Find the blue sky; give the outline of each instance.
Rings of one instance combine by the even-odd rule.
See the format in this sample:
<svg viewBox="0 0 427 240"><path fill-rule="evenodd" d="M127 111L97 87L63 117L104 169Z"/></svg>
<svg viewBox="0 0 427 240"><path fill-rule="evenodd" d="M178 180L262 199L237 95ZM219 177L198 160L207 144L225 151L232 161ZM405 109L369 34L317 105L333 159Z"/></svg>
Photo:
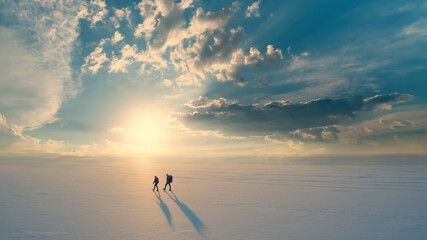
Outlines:
<svg viewBox="0 0 427 240"><path fill-rule="evenodd" d="M308 155L425 154L427 121L426 99L427 53L427 1L234 1L96 1L2 1L0 15L1 80L0 85L0 153L5 154L117 155L201 157L256 156L260 158Z"/></svg>

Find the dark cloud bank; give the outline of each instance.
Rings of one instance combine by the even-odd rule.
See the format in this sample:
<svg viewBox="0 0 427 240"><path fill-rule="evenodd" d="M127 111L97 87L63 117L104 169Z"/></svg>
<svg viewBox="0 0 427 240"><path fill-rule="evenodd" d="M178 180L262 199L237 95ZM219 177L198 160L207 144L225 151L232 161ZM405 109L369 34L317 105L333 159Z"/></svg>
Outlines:
<svg viewBox="0 0 427 240"><path fill-rule="evenodd" d="M192 129L203 130L218 130L235 135L267 135L277 133L281 133L285 134L299 129L303 129L332 126L341 124L349 120L356 118L360 112L369 111L380 108L389 108L393 105L411 100L414 96L407 94L403 94L396 93L387 95L379 95L369 98L355 97L350 100L344 99L323 99L315 100L303 103L292 103L285 101L270 102L262 106L256 105L242 105L236 102L232 102L225 99L214 100L202 97L187 104L195 112L178 115L182 122L188 127Z"/></svg>

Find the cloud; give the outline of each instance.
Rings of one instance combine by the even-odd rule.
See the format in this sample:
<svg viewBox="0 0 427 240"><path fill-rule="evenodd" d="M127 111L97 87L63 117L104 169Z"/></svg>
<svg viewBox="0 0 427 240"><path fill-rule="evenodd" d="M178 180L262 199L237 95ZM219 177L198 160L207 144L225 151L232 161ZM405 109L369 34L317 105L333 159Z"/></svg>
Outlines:
<svg viewBox="0 0 427 240"><path fill-rule="evenodd" d="M367 127L365 127L364 130L368 133L373 133L375 132L371 129L373 128Z"/></svg>
<svg viewBox="0 0 427 240"><path fill-rule="evenodd" d="M394 121L392 122L392 126L390 128L394 130L395 129L409 127L415 127L416 125L414 121L410 120L407 120L403 121Z"/></svg>
<svg viewBox="0 0 427 240"><path fill-rule="evenodd" d="M280 49L274 49L273 45L268 45L267 47L267 51L265 55L265 57L266 61L273 64L277 63L281 61L283 61L283 57L282 52Z"/></svg>
<svg viewBox="0 0 427 240"><path fill-rule="evenodd" d="M110 132L117 134L126 134L126 131L119 127L115 127L111 129L110 128Z"/></svg>
<svg viewBox="0 0 427 240"><path fill-rule="evenodd" d="M367 92L378 91L379 87L376 82L369 74L377 69L382 68L390 64L390 60L379 60L375 58L365 58L359 55L359 51L357 51L353 48L344 47L339 50L339 53L332 53L321 56L312 56L306 52L294 54L289 50L290 60L286 61L282 68L275 72L274 76L286 76L286 78L276 78L272 81L274 86L293 85L299 85L298 89L281 94L276 95L273 99L290 99L294 101L304 101L315 98L340 97L347 95L363 94Z"/></svg>
<svg viewBox="0 0 427 240"><path fill-rule="evenodd" d="M106 9L106 5L105 1L101 0L94 0L87 2L83 2L80 6L80 10L77 15L78 18L87 20L91 23L91 27L94 27L97 23L98 22L103 22L106 17L108 13L108 10Z"/></svg>
<svg viewBox="0 0 427 240"><path fill-rule="evenodd" d="M358 143L378 144L383 141L388 141L393 138L393 136L398 135L409 144L421 145L426 143L425 133L427 133L427 126L425 123L427 119L427 111L421 110L414 110L410 108L406 109L404 107L401 111L384 115L378 118L364 121L360 123L349 126L336 126L339 131L338 136L339 141L347 144Z"/></svg>
<svg viewBox="0 0 427 240"><path fill-rule="evenodd" d="M128 8L124 8L122 9L114 9L114 15L109 18L111 22L114 26L117 29L121 27L120 23L125 19L127 20L130 25L131 21L130 16L131 12Z"/></svg>
<svg viewBox="0 0 427 240"><path fill-rule="evenodd" d="M252 4L253 5L248 6L247 10L246 11L246 18L256 17L260 17L259 8L260 0L257 1Z"/></svg>
<svg viewBox="0 0 427 240"><path fill-rule="evenodd" d="M365 99L364 101L366 110L370 110L376 108L391 109L393 104L394 105L409 101L413 99L413 95L406 94L392 93L394 94L382 95L377 95L373 97Z"/></svg>
<svg viewBox="0 0 427 240"><path fill-rule="evenodd" d="M196 65L200 67L204 67L208 71L212 68L217 68L215 64L228 63L229 58L236 54L235 50L236 50L243 36L243 28L238 28L236 29L232 29L229 31L225 31L222 33L213 36L214 42L212 45L206 38L201 44L200 52L196 58ZM233 58L230 59L233 61Z"/></svg>
<svg viewBox="0 0 427 240"><path fill-rule="evenodd" d="M244 79L240 75L240 68L243 66L247 66L256 65L261 62L264 58L260 53L258 49L251 47L250 52L247 56L242 49L238 49L233 52L230 62L223 67L224 68L221 72L217 74L217 79L222 82L229 81L233 81L239 85L244 85Z"/></svg>
<svg viewBox="0 0 427 240"><path fill-rule="evenodd" d="M79 80L71 78L72 70L70 66L73 43L77 37L76 29L78 24L77 14L79 10L79 4L72 2L27 2L17 3L11 2L2 10L2 17L7 20L13 19L13 24L0 27L0 71L2 75L0 83L0 107L3 118L7 120L7 126L16 136L21 136L23 131L34 129L56 120L55 115L64 101L75 96L79 88Z"/></svg>
<svg viewBox="0 0 427 240"><path fill-rule="evenodd" d="M117 51L112 53L111 62L109 66L109 72L126 72L131 62L141 64L140 73L149 73L166 71L175 70L177 76L174 80L177 86L201 85L201 82L209 76L216 76L218 81L233 81L237 84L243 86L246 82L240 75L240 67L258 65L261 61L270 64L276 64L284 59L280 49L276 49L271 45L267 45L267 51L264 57L256 47L249 47L249 53L244 53L243 49L239 48L244 35L243 27L231 27L230 21L233 14L240 9L235 3L230 7L225 7L215 12L205 11L198 7L191 17L185 16L184 11L189 8L193 8L193 0L177 2L168 0L153 1L149 0L143 0L135 6L142 18L142 23L137 23L133 33L134 37L143 39L143 46L136 52L132 58L126 59L117 55ZM94 73L109 59L104 58L100 48L96 50L87 57L94 64L86 63L85 67L91 65ZM117 20L112 24L119 24L118 20L125 14L122 10L114 10ZM117 35L111 41L116 42L124 39Z"/></svg>
<svg viewBox="0 0 427 240"><path fill-rule="evenodd" d="M418 74L426 69L421 64L423 58L422 53L426 38L422 36L426 23L425 17L419 12L420 6L416 12L412 12L414 20L408 24L404 24L406 20L396 25L386 24L386 28L369 31L359 31L359 37L349 41L338 41L342 36L341 30L333 35L338 45L325 44L324 46L331 46L332 51L325 51L320 48L316 48L294 54L289 47L290 60L284 62L285 67L275 72L273 76L282 76L269 81L269 86L299 85L291 91L277 95L273 99L290 99L294 101L304 101L315 98L338 97L376 92L381 92L383 86L388 85L388 81L383 79L393 79L398 82L402 75L413 73ZM393 9L392 14L402 14L395 12L397 6L392 3ZM415 81L406 85L410 86L418 83ZM411 76L406 81L411 81ZM326 31L325 36L330 35ZM376 41L365 41L368 39ZM306 51L309 55L305 56Z"/></svg>
<svg viewBox="0 0 427 240"><path fill-rule="evenodd" d="M275 134L265 136L264 139L265 141L275 143L282 144L286 144L288 148L288 151L297 152L303 150L304 142L301 141L296 139L292 139L284 135L276 133L273 133Z"/></svg>
<svg viewBox="0 0 427 240"><path fill-rule="evenodd" d="M180 3L177 3L173 1L161 0L157 1L143 0L137 6L140 12L140 14L144 19L142 23L138 24L137 28L135 29L134 36L139 37L144 36L149 45L155 48L159 48L166 46L174 45L175 38L182 39L179 35L182 34L185 22L182 16L185 9L192 6L192 1L184 1Z"/></svg>
<svg viewBox="0 0 427 240"><path fill-rule="evenodd" d="M237 49L233 52L229 61L221 64L210 65L214 68L211 72L217 71L217 80L222 82L229 81L234 81L238 85L242 86L245 85L245 80L241 76L240 71L243 66L252 66L259 65L264 62L268 64L276 64L282 61L283 57L280 49L276 49L271 45L267 45L267 51L263 57L257 48L251 47L249 51L249 54L245 54L242 49Z"/></svg>
<svg viewBox="0 0 427 240"><path fill-rule="evenodd" d="M416 123L412 120L391 120L384 118L379 118L378 121L379 124L384 127L389 129L394 130L401 128L410 127L415 127L416 125Z"/></svg>
<svg viewBox="0 0 427 240"><path fill-rule="evenodd" d="M299 129L290 133L291 138L292 137L296 137L298 139L303 140L307 142L312 141L322 142L329 141L338 141L339 138L338 135L340 132L341 125L333 125L331 126L324 126L308 128L303 129Z"/></svg>
<svg viewBox="0 0 427 240"><path fill-rule="evenodd" d="M13 142L16 142L20 140L21 139L20 134L21 133L16 133L13 128L8 125L6 117L0 113L0 150L3 149L10 147Z"/></svg>
<svg viewBox="0 0 427 240"><path fill-rule="evenodd" d="M287 134L293 132L293 135L298 134L307 139L315 139L318 135L320 139L331 140L337 139L337 135L338 131L331 126L342 124L356 118L360 112L367 111L371 111L384 104L395 104L412 99L407 94L389 94L391 95L377 96L370 98L364 99L360 97L356 97L351 100L341 99L322 99L301 103L292 103L285 101L268 103L262 106L254 105L242 105L234 101L229 101L225 99L209 99L205 97L201 97L197 100L189 102L186 106L198 110L191 113L180 114L180 118L183 124L192 129L205 130L217 130L226 133L248 136L255 135L261 136L270 135L276 133ZM300 129L317 129L318 134L312 132L304 133Z"/></svg>
<svg viewBox="0 0 427 240"><path fill-rule="evenodd" d="M104 63L110 61L107 57L105 51L104 53L103 46L106 40L102 40L95 49L95 50L86 57L85 58L85 62L82 66L82 71L84 72L86 68L88 69L93 73L97 73L99 69L103 66Z"/></svg>
<svg viewBox="0 0 427 240"><path fill-rule="evenodd" d="M304 139L313 140L318 139L318 134L309 133L309 132L301 130L302 129L299 129L293 132L291 133L295 135L299 135Z"/></svg>
<svg viewBox="0 0 427 240"><path fill-rule="evenodd" d="M403 29L402 34L408 35L412 35L422 37L426 37L427 35L427 18L423 18L421 19L420 19L408 26Z"/></svg>
<svg viewBox="0 0 427 240"><path fill-rule="evenodd" d="M134 59L138 50L136 46L131 46L127 44L120 50L121 54L121 57L113 56L110 63L109 68L109 72L116 72L114 73L121 72L127 72L127 66L131 64L133 59Z"/></svg>
<svg viewBox="0 0 427 240"><path fill-rule="evenodd" d="M324 129L323 130L321 133L321 137L326 140L334 141L338 140L338 136L339 130L333 127L329 127Z"/></svg>
<svg viewBox="0 0 427 240"><path fill-rule="evenodd" d="M226 7L216 12L204 12L203 8L198 8L195 15L192 18L189 24L188 31L188 36L196 36L208 31L216 30L223 31L225 26L230 19L232 12L232 8Z"/></svg>
<svg viewBox="0 0 427 240"><path fill-rule="evenodd" d="M163 85L167 87L174 85L173 84L173 82L172 81L168 79L164 79L162 82Z"/></svg>
<svg viewBox="0 0 427 240"><path fill-rule="evenodd" d="M197 100L196 100L191 101L185 105L187 106L194 109L205 108L209 108L214 107L218 108L227 107L233 104L235 104L238 102L234 101L230 101L226 99L222 98L218 99L208 99L210 98L200 96Z"/></svg>
<svg viewBox="0 0 427 240"><path fill-rule="evenodd" d="M78 35L77 31L80 3L73 1L62 2L50 1L26 1L17 3L10 1L5 8L0 9L4 22L0 23L0 71L2 75L0 83L0 152L11 152L40 151L49 152L55 141L51 140L42 140L28 136L25 132L33 130L57 120L56 114L65 101L75 96L80 89L81 80L72 77L71 58L74 43Z"/></svg>
<svg viewBox="0 0 427 240"><path fill-rule="evenodd" d="M114 35L111 40L113 44L114 44L124 39L125 38L121 35L119 31L116 31Z"/></svg>

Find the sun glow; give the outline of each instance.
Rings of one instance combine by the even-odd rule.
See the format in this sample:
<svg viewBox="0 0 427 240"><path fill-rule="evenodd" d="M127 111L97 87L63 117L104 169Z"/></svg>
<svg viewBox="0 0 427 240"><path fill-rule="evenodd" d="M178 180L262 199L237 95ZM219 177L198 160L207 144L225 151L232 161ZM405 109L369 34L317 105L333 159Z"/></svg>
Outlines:
<svg viewBox="0 0 427 240"><path fill-rule="evenodd" d="M149 110L144 110L142 111L138 111L128 115L129 119L125 121L124 127L123 127L126 137L126 141L128 145L134 148L135 152L144 153L161 153L167 151L168 147L167 147L170 136L169 130L164 121L168 115L161 112L157 112Z"/></svg>

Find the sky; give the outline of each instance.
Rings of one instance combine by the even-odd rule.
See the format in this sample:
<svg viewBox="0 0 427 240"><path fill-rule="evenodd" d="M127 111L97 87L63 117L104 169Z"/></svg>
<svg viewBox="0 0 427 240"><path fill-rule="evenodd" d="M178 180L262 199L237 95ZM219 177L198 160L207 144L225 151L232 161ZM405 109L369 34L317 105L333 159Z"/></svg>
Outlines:
<svg viewBox="0 0 427 240"><path fill-rule="evenodd" d="M21 1L1 0L0 12L0 154L8 156L18 155L39 156L127 156L173 158L247 158L264 159L294 156L347 155L427 154L427 1L380 0L376 1L305 0L257 1L144 0L140 1L108 0L77 1L71 0Z"/></svg>

